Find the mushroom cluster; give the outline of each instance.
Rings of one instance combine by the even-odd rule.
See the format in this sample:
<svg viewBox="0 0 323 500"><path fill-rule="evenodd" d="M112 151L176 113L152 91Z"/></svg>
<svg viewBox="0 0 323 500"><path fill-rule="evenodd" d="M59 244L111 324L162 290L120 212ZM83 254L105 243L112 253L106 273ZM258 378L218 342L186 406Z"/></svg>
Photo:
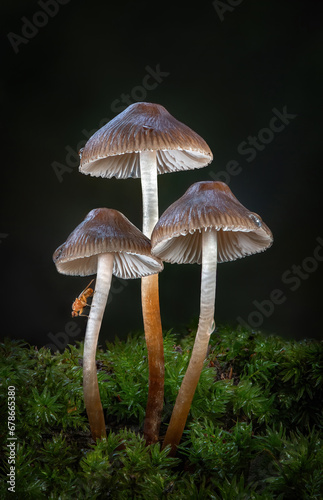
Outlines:
<svg viewBox="0 0 323 500"><path fill-rule="evenodd" d="M80 172L91 176L121 179L131 177L141 179L143 212L143 234L149 238L158 219L158 194L157 175L167 173L204 167L213 160L212 153L205 141L187 126L177 120L161 105L151 103L139 102L131 105L100 129L89 139L81 153ZM142 278L142 308L145 336L147 346L149 371L148 394L144 430L144 435L147 443L153 443L158 440L164 396L164 361L162 328L159 303L158 274Z"/></svg>
<svg viewBox="0 0 323 500"><path fill-rule="evenodd" d="M205 167L213 160L212 152L204 140L187 126L176 120L162 105L140 102L131 105L94 134L80 152L80 172L92 176L122 179L128 177L141 178L143 221L142 232L117 210L103 208L92 210L55 252L53 258L58 271L64 274L84 276L96 274L96 284L86 329L83 360L83 385L85 405L93 438L100 438L106 435L104 419L97 379L95 358L100 328L113 274L122 278L141 278L142 309L149 368L148 394L143 433L147 444L158 442L164 397L164 363L162 325L160 315L158 274L163 268L163 261L173 263L202 263L200 314L199 325L190 361L178 395L163 446L170 445L173 454L181 438L206 355L210 335L213 329L217 263L233 260L265 250L272 244L272 234L259 216L243 207L224 182L200 182L193 185L159 217L157 175L166 173Z"/></svg>

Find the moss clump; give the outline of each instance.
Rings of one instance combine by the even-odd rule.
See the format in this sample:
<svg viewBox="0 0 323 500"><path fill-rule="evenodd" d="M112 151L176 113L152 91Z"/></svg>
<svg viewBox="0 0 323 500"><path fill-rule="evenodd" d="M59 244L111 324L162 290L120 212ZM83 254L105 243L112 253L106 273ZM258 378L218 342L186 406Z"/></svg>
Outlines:
<svg viewBox="0 0 323 500"><path fill-rule="evenodd" d="M266 338L261 333L222 326L212 335L208 355L194 399L184 435L176 458L170 458L159 444L146 447L141 434L148 390L147 385L148 375L147 354L143 335L130 336L126 342L116 342L97 352L98 376L101 398L106 418L108 438L96 443L92 441L85 412L82 391L82 345L70 346L62 353L53 354L45 348L38 350L23 343L6 340L0 347L1 472L5 478L0 487L0 498L10 498L6 483L8 471L8 386L15 386L15 434L17 438L15 452L16 498L33 499L107 498L118 499L277 499L319 499L323 497L322 399L323 395L323 344L316 341L294 342L271 336ZM164 434L188 362L196 331L194 327L184 339L169 331L164 338L166 368L164 417L161 430Z"/></svg>

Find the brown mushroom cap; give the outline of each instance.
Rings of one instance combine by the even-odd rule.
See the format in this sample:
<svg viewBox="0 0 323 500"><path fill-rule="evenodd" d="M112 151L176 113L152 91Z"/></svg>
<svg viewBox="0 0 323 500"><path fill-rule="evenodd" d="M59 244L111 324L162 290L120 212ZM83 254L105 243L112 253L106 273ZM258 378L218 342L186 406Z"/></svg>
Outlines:
<svg viewBox="0 0 323 500"><path fill-rule="evenodd" d="M143 151L157 151L157 174L205 167L213 158L211 150L203 139L187 126L177 120L161 105L151 103L139 102L131 105L100 129L89 139L81 153L81 161L79 169L81 173L110 178L114 176L117 178L140 177L140 164L139 153Z"/></svg>
<svg viewBox="0 0 323 500"><path fill-rule="evenodd" d="M98 255L107 252L115 254L113 269L113 275L125 279L136 278L160 272L163 268L162 262L157 258L151 255L151 247L150 240L146 237L122 214L116 210L104 208L99 208L91 211L69 236L66 241L53 253L53 260L59 272L63 274L84 276L95 274L97 270Z"/></svg>
<svg viewBox="0 0 323 500"><path fill-rule="evenodd" d="M152 253L167 262L176 263L202 263L202 232L206 230L218 230L218 263L230 261L263 251L272 245L273 239L271 231L262 220L260 216L246 209L237 199L226 184L222 182L207 181L193 184L180 199L175 202L163 213L155 227L151 237Z"/></svg>

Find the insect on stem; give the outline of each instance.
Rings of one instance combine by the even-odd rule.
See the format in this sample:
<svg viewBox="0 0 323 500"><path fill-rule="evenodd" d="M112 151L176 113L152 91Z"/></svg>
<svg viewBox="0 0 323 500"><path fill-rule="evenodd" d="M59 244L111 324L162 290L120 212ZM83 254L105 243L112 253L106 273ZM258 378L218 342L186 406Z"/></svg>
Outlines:
<svg viewBox="0 0 323 500"><path fill-rule="evenodd" d="M92 297L94 293L94 290L89 286L93 283L94 279L92 279L90 283L87 286L75 300L72 305L72 314L71 312L72 317L83 316L88 317L87 315L83 314L83 310L85 307L91 305L87 303L88 298Z"/></svg>

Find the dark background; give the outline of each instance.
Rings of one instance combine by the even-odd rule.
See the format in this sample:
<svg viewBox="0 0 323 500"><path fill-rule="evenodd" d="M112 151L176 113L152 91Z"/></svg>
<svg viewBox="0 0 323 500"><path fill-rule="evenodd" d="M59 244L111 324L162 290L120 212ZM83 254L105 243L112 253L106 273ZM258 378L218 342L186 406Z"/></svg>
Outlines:
<svg viewBox="0 0 323 500"><path fill-rule="evenodd" d="M71 303L91 279L59 275L52 261L52 253L91 209L104 206L120 210L141 229L141 181L93 178L78 173L76 154L87 136L122 109L121 94L128 94L131 102L142 100L162 104L178 119L191 127L206 140L214 154L214 163L203 169L159 176L160 214L193 183L214 178L228 181L233 192L247 208L260 214L274 234L274 245L264 253L218 266L216 321L236 324L238 316L254 327L289 338L321 337L323 263L313 259L318 237L323 238L321 193L322 143L322 40L320 2L255 0L223 1L229 8L219 13L220 2L105 2L65 0L65 5L51 1L52 17L39 14L47 3L14 0L3 4L2 104L1 193L0 259L1 273L1 334L39 345L53 343L57 346L83 338L87 319L80 318L71 323ZM199 312L200 265L166 265L160 279L161 310L164 328L182 331ZM139 279L127 282L114 281L100 339L125 338L128 332L142 328ZM270 140L252 161L238 150L240 144L269 126L275 108L282 113L284 108L296 117ZM156 88L146 91L141 85L149 67L155 71L158 66L163 75ZM254 303L268 300L276 289L281 290L281 304L271 305L266 302L266 313L250 314L258 309ZM241 168L239 174L225 178L222 174L230 160L236 160ZM293 265L300 266L298 281L282 282L282 276L293 277ZM59 179L52 165L66 166ZM35 29L27 23L44 25Z"/></svg>

